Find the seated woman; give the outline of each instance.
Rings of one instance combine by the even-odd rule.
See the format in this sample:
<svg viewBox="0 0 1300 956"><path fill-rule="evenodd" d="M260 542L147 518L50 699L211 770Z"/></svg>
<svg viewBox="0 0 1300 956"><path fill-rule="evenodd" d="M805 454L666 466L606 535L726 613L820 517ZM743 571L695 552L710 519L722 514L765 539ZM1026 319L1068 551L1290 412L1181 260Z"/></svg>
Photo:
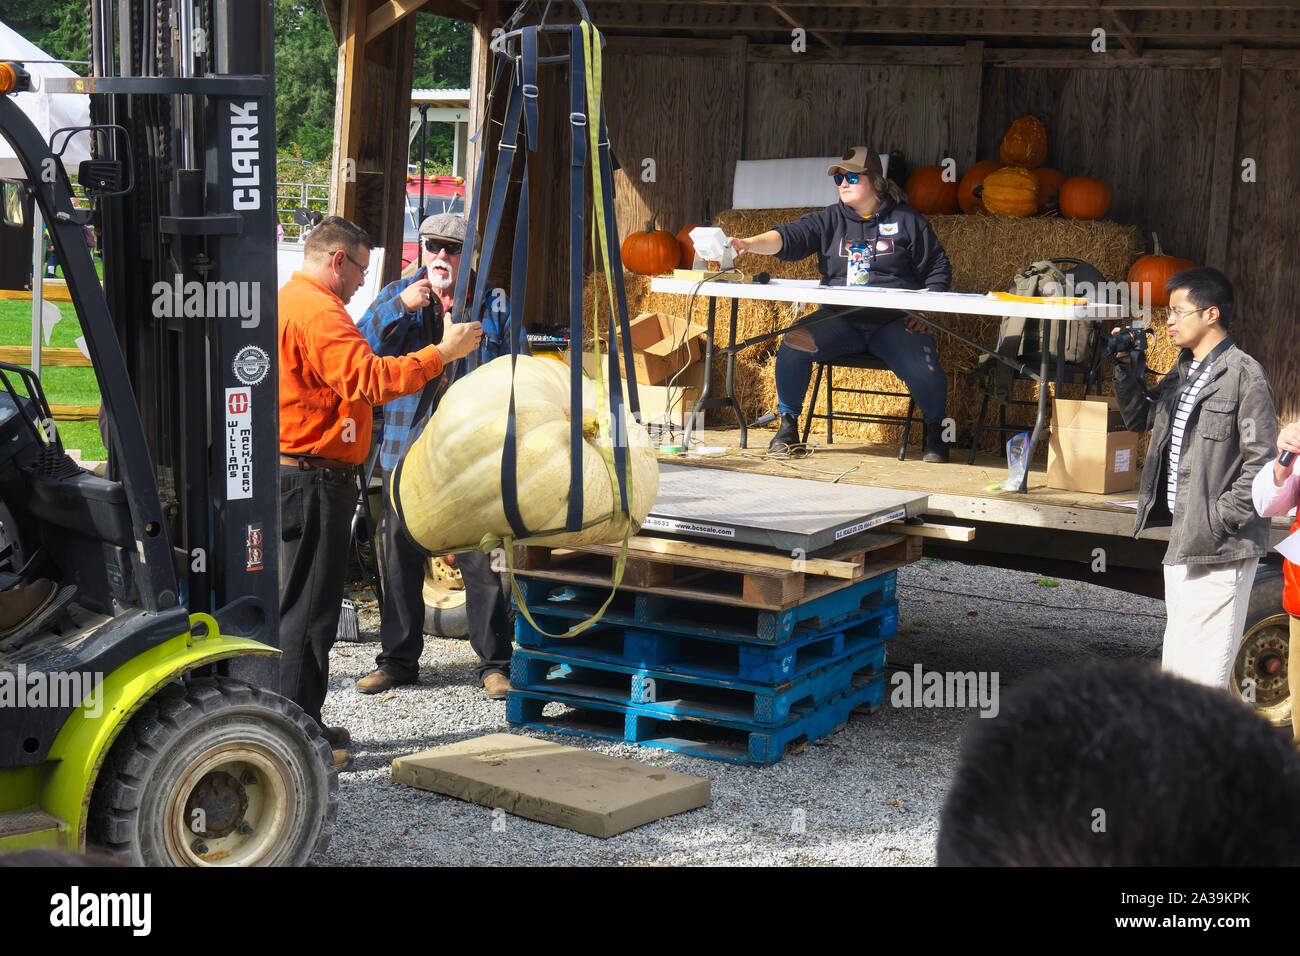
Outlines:
<svg viewBox="0 0 1300 956"><path fill-rule="evenodd" d="M890 288L948 291L952 266L927 220L908 206L898 185L884 178L878 153L858 145L828 169L839 189L840 202L755 236L731 241L737 253L771 254L784 261L798 261L816 252L823 285L847 285L849 248L857 242L865 246L870 265L869 285ZM949 450L942 438L942 421L946 415L947 377L939 362L935 340L923 322L898 310L822 307L799 320L785 336L778 353L775 372L780 422L770 450L798 442L798 421L814 363L849 354L871 353L882 360L907 386L925 420L924 461L948 462Z"/></svg>

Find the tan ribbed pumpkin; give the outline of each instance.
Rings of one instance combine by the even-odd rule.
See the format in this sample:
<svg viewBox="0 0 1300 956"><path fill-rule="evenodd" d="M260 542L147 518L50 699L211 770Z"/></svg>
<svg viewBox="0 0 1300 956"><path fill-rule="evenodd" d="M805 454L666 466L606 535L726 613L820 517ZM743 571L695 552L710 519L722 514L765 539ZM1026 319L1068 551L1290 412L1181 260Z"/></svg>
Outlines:
<svg viewBox="0 0 1300 956"><path fill-rule="evenodd" d="M512 532L503 507L500 475L511 383L511 357L503 355L454 383L445 393L435 414L405 456L395 490L408 532L424 549L436 554L490 548ZM515 379L518 508L532 536L519 543L562 546L620 542L628 528L627 517L618 511L618 489L601 451L609 432L596 433L595 382L583 379L583 530L564 533L570 485L570 371L563 363L530 356L519 356ZM656 455L642 426L629 419L626 425L631 466L629 502L636 528L643 522L657 496L659 479Z"/></svg>
<svg viewBox="0 0 1300 956"><path fill-rule="evenodd" d="M1019 166L1006 166L986 176L982 185L982 200L986 210L996 215L1017 218L1035 215L1038 209L1038 182L1031 172Z"/></svg>

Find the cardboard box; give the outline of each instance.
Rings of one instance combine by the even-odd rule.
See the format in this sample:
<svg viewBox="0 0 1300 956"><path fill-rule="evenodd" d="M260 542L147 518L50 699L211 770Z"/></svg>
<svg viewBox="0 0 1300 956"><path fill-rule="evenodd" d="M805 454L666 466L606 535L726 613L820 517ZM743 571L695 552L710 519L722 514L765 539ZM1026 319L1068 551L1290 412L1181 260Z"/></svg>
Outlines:
<svg viewBox="0 0 1300 956"><path fill-rule="evenodd" d="M654 386L643 384L638 380L637 390L643 421L648 424L670 424L680 428L685 426L686 419L694 408L704 384L704 367L702 361L696 361L684 368L671 387L664 385ZM594 379L596 374L596 355L591 352L583 352L583 370ZM704 426L704 411L699 411L691 428L701 430ZM608 355L602 351L602 377L607 379ZM625 403L629 400L627 382L624 378L623 391ZM561 353L566 363L570 356L570 352Z"/></svg>
<svg viewBox="0 0 1300 956"><path fill-rule="evenodd" d="M679 370L702 359L706 327L690 323L685 319L659 312L644 312L630 321L629 329L634 352L635 376L639 383L653 386L666 384Z"/></svg>
<svg viewBox="0 0 1300 956"><path fill-rule="evenodd" d="M1139 436L1124 429L1124 423L1115 398L1098 396L1082 400L1054 399L1053 420L1049 442L1047 484L1051 488L1101 494L1111 494L1135 489L1138 482L1137 447Z"/></svg>

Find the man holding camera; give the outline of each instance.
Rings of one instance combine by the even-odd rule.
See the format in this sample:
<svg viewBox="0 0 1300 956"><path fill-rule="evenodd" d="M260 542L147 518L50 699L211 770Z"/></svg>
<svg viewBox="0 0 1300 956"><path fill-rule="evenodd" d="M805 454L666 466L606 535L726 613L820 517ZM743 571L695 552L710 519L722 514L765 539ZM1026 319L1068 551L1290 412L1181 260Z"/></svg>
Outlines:
<svg viewBox="0 0 1300 956"><path fill-rule="evenodd" d="M1115 387L1127 427L1134 432L1153 430L1141 478L1135 536L1148 527L1171 526L1170 538L1164 561L1167 617L1162 658L1162 669L1206 685L1227 688L1243 629L1256 567L1267 546L1268 521L1256 515L1252 499L1252 480L1272 456L1277 434L1273 394L1261 364L1235 346L1228 332L1235 300L1230 280L1213 268L1201 267L1178 272L1165 286L1171 297L1167 319L1170 341L1182 348L1176 363L1153 390L1145 387L1145 363L1131 360L1128 350L1115 354Z"/></svg>

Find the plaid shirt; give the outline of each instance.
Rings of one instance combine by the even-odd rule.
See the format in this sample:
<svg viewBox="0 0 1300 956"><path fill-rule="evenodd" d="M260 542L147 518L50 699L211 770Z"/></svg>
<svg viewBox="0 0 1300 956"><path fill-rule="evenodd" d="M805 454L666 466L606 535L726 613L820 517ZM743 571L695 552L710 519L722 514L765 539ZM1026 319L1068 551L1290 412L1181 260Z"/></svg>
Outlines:
<svg viewBox="0 0 1300 956"><path fill-rule="evenodd" d="M376 355L405 355L441 338L443 315L440 301L435 297L429 305L415 313L406 313L399 294L414 282L426 277L426 268L422 267L408 277L397 280L384 287L358 323L358 327ZM380 468L390 474L409 446L422 431L424 422L414 422L422 391L389 401L379 409ZM480 318L484 335L478 351L478 362L482 364L509 352L508 339L510 316L505 291L493 289L485 297ZM466 360L460 359L449 364L439 376L428 383L424 390L434 390L427 414L432 415L446 389L465 372ZM519 350L520 354L530 354L525 332L521 328ZM498 311L492 308L493 302L505 306Z"/></svg>

